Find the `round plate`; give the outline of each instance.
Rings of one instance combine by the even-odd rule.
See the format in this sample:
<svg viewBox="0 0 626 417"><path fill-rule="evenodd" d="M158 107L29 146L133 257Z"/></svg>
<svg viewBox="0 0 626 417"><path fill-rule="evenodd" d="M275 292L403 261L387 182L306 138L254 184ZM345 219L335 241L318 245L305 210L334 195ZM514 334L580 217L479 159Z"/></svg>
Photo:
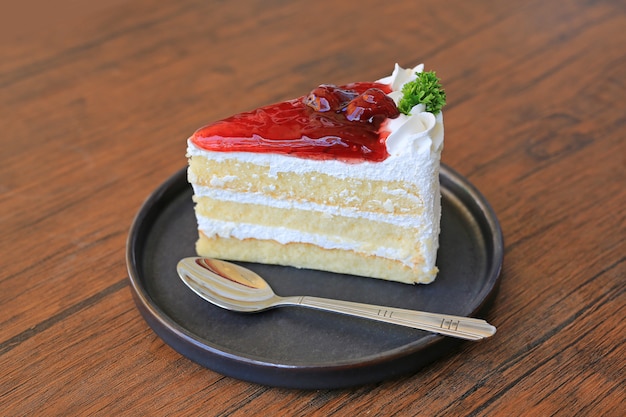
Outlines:
<svg viewBox="0 0 626 417"><path fill-rule="evenodd" d="M178 352L196 362L222 374L261 384L294 388L321 389L345 387L380 381L415 371L458 346L460 340L413 329L346 316L300 308L287 307L256 314L235 313L218 308L201 299L188 289L176 273L176 263L183 257L194 256L197 231L192 199L192 190L186 179L186 169L182 169L155 190L142 206L130 230L127 247L127 264L134 297L140 313L157 335ZM435 282L427 285L411 285L313 270L258 264L243 264L266 278L279 295L311 295L388 306L466 316L477 316L484 312L496 291L503 257L503 243L501 230L495 215L483 196L465 179L443 164L441 168L442 208L440 246L437 262L440 271Z"/></svg>

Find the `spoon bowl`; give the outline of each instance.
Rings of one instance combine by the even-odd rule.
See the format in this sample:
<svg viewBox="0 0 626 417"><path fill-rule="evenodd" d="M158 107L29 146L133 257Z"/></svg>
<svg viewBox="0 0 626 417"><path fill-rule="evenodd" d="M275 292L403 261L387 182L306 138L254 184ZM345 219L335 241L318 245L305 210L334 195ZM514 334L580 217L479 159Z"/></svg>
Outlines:
<svg viewBox="0 0 626 417"><path fill-rule="evenodd" d="M256 273L239 265L225 261L201 257L189 257L179 261L177 271L183 282L200 297L219 307L238 312L257 312L280 306L298 306L333 312L415 328L444 335L471 340L478 340L495 335L496 328L483 320L471 318L387 307L307 296L281 297L275 294L267 282Z"/></svg>
<svg viewBox="0 0 626 417"><path fill-rule="evenodd" d="M178 263L177 270L180 277L186 285L202 298L218 306L229 310L243 312L257 312L271 308L279 300L267 282L251 270L229 262L214 259L198 257L184 258Z"/></svg>

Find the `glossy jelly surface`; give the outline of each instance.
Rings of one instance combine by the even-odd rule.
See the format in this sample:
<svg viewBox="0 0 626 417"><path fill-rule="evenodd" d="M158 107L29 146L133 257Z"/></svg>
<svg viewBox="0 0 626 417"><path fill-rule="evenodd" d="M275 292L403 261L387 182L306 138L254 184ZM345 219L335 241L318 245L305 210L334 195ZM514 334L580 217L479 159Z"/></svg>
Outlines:
<svg viewBox="0 0 626 417"><path fill-rule="evenodd" d="M200 148L212 151L236 152L278 153L304 158L325 160L336 159L348 162L381 161L388 157L385 141L389 133L383 130L385 119L398 117L399 112L394 102L386 94L391 91L388 85L377 83L354 83L341 86L321 85L306 96L291 100L262 107L252 111L238 114L206 126L195 132L191 139L194 144Z"/></svg>

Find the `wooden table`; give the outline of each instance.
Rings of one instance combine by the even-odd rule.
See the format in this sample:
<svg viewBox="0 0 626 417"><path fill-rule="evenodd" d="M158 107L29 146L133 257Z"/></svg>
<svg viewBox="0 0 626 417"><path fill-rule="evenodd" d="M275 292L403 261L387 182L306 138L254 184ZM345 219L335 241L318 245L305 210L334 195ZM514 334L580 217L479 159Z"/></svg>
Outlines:
<svg viewBox="0 0 626 417"><path fill-rule="evenodd" d="M341 2L253 1L249 2L125 0L98 3L59 0L52 2L34 1L0 5L0 240L2 267L0 273L0 415L527 415L625 415L626 141L626 5L619 1L467 1ZM163 181L185 165L185 140L197 127L227 115L305 93L318 84L375 79L388 73L395 62L407 66L422 62L442 78L448 97L444 162L468 178L491 202L503 227L506 250L500 292L486 318L499 328L493 339L468 344L412 375L350 389L301 391L262 386L225 377L191 362L164 343L142 319L133 301L124 257L128 229L144 198Z"/></svg>

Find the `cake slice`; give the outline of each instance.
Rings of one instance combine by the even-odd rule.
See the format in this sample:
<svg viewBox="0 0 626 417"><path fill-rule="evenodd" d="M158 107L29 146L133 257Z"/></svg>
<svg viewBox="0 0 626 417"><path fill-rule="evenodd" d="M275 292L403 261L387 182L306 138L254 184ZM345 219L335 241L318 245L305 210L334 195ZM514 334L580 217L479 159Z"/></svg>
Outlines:
<svg viewBox="0 0 626 417"><path fill-rule="evenodd" d="M423 64L409 70L396 66L392 75L374 82L354 83L340 86L321 85L305 96L235 115L197 130L188 140L188 179L193 187L199 234L195 249L200 256L317 269L409 283L429 283L435 278L440 216L439 164L443 141L442 107L446 96L433 72L423 72Z"/></svg>

